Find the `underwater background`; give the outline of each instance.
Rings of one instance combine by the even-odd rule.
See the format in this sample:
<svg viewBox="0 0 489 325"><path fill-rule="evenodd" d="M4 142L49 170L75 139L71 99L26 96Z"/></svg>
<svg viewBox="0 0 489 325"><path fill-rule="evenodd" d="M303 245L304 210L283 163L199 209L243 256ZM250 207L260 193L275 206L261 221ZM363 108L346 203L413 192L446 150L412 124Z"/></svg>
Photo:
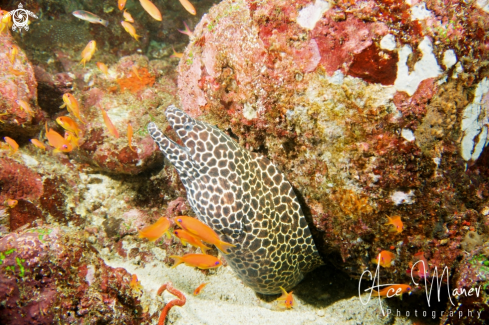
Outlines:
<svg viewBox="0 0 489 325"><path fill-rule="evenodd" d="M0 324L484 324L489 317L489 149L489 0L445 0L223 0L107 0L0 0L0 259ZM212 228L187 229L180 216L195 217ZM182 229L191 233L187 239L177 238Z"/></svg>

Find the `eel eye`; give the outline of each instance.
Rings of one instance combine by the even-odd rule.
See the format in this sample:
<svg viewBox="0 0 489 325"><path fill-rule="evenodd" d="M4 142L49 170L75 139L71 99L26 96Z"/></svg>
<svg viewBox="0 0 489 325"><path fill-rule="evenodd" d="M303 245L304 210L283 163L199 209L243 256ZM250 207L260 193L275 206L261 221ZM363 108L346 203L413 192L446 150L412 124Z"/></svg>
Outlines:
<svg viewBox="0 0 489 325"><path fill-rule="evenodd" d="M184 125L184 129L187 131L191 131L192 129L192 125L189 123L188 123Z"/></svg>

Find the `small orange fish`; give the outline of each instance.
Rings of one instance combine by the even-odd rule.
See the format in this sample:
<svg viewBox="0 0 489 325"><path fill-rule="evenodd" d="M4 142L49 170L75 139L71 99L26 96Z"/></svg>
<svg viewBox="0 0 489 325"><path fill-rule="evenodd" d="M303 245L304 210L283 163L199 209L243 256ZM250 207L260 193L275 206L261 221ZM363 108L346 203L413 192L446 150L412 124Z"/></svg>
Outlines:
<svg viewBox="0 0 489 325"><path fill-rule="evenodd" d="M27 113L33 117L36 115L28 103L22 100L16 100L17 104Z"/></svg>
<svg viewBox="0 0 489 325"><path fill-rule="evenodd" d="M140 291L141 289L141 285L140 280L139 282L136 274L133 274L129 286L134 290Z"/></svg>
<svg viewBox="0 0 489 325"><path fill-rule="evenodd" d="M180 229L176 230L174 230L173 234L178 238L179 238L183 245L187 245L187 243L195 247L200 248L203 253L206 254L206 251L210 248L203 244L201 240L195 237L190 233L184 230Z"/></svg>
<svg viewBox="0 0 489 325"><path fill-rule="evenodd" d="M13 208L18 204L18 200L12 199L7 199L7 206L11 207L9 208Z"/></svg>
<svg viewBox="0 0 489 325"><path fill-rule="evenodd" d="M100 71L104 73L107 78L108 76L108 68L105 64L101 62L97 62L96 64Z"/></svg>
<svg viewBox="0 0 489 325"><path fill-rule="evenodd" d="M222 262L217 258L213 256L204 254L187 254L183 256L172 255L168 257L175 259L175 264L171 267L174 268L180 264L184 263L189 266L204 269L216 268L222 265Z"/></svg>
<svg viewBox="0 0 489 325"><path fill-rule="evenodd" d="M16 58L19 51L19 48L15 45L14 44L10 50L10 53L9 58L11 63L14 64Z"/></svg>
<svg viewBox="0 0 489 325"><path fill-rule="evenodd" d="M73 149L73 145L62 136L58 133L52 129L48 129L50 130L46 132L46 136L50 145L55 148L54 153L63 152L71 152ZM46 129L47 131L47 122L46 124Z"/></svg>
<svg viewBox="0 0 489 325"><path fill-rule="evenodd" d="M129 147L131 151L136 152L132 147L131 144L132 144L133 130L132 125L129 123L128 122L127 133Z"/></svg>
<svg viewBox="0 0 489 325"><path fill-rule="evenodd" d="M135 76L140 80L142 80L142 79L139 74L138 71L137 66L133 65L131 68L132 71Z"/></svg>
<svg viewBox="0 0 489 325"><path fill-rule="evenodd" d="M216 246L217 248L225 254L228 254L227 249L230 249L232 247L236 247L235 245L221 241L219 237L210 227L196 219L186 216L180 216L175 218L175 222L182 228L203 241Z"/></svg>
<svg viewBox="0 0 489 325"><path fill-rule="evenodd" d="M102 113L105 124L111 134L113 135L117 138L119 138L119 134L118 131L113 124L109 117L107 113L104 109L100 108L100 109Z"/></svg>
<svg viewBox="0 0 489 325"><path fill-rule="evenodd" d="M134 20L131 14L125 10L124 9L123 16L123 17L125 20L126 21L133 23L134 23Z"/></svg>
<svg viewBox="0 0 489 325"><path fill-rule="evenodd" d="M166 234L169 239L171 236L169 230L171 224L167 217L160 217L155 223L145 227L141 230L139 232L139 238L146 238L150 241L153 242L155 241L165 234Z"/></svg>
<svg viewBox="0 0 489 325"><path fill-rule="evenodd" d="M170 57L171 58L177 58L181 59L183 57L183 53L176 52L174 48L173 47L172 45L173 53Z"/></svg>
<svg viewBox="0 0 489 325"><path fill-rule="evenodd" d="M8 68L9 73L14 75L16 76L20 76L25 74L25 72L18 70L14 69L11 67Z"/></svg>
<svg viewBox="0 0 489 325"><path fill-rule="evenodd" d="M388 220L388 222L384 225L390 225L395 226L390 228L390 231L393 232L401 233L403 230L403 223L400 216L395 216L391 218L387 216Z"/></svg>
<svg viewBox="0 0 489 325"><path fill-rule="evenodd" d="M46 150L45 144L40 141L36 139L32 139L30 140L33 145L40 149Z"/></svg>
<svg viewBox="0 0 489 325"><path fill-rule="evenodd" d="M65 131L64 137L66 141L67 141L72 144L73 149L76 149L78 146L79 148L79 139L76 135L69 131Z"/></svg>
<svg viewBox="0 0 489 325"><path fill-rule="evenodd" d="M79 137L80 131L81 131L79 127L76 122L69 117L67 116L61 116L56 119L56 122L66 130L73 133L77 137Z"/></svg>
<svg viewBox="0 0 489 325"><path fill-rule="evenodd" d="M409 285L401 284L396 284L387 287L379 291L372 290L372 294L375 295L381 296L385 296L389 298L394 296L398 296L402 297L403 292L404 293L408 293L410 294L412 289Z"/></svg>
<svg viewBox="0 0 489 325"><path fill-rule="evenodd" d="M281 307L289 309L297 306L297 304L292 294L294 292L292 291L288 293L287 294L286 290L282 287L279 288L282 290L282 296L276 300L280 303L278 305Z"/></svg>
<svg viewBox="0 0 489 325"><path fill-rule="evenodd" d="M136 31L133 25L128 22L124 21L121 21L121 24L126 31L127 32L138 41L140 36L136 34Z"/></svg>
<svg viewBox="0 0 489 325"><path fill-rule="evenodd" d="M151 2L148 0L140 0L140 3L146 12L157 21L162 21L162 17L160 12L156 6Z"/></svg>
<svg viewBox="0 0 489 325"><path fill-rule="evenodd" d="M203 283L200 285L194 290L193 295L196 295L194 296L198 295L207 284L208 283Z"/></svg>
<svg viewBox="0 0 489 325"><path fill-rule="evenodd" d="M85 63L91 60L92 57L96 49L96 42L95 40L91 40L86 46L82 52L81 55L82 59L80 62L81 65L82 63L85 67Z"/></svg>
<svg viewBox="0 0 489 325"><path fill-rule="evenodd" d="M76 99L73 95L69 93L65 93L62 98L63 98L63 100L64 104L59 107L62 108L66 107L68 111L81 121L84 125L85 124L80 115L79 105L77 100Z"/></svg>
<svg viewBox="0 0 489 325"><path fill-rule="evenodd" d="M184 23L183 21L185 28L184 30L177 30L181 33L187 35L191 38L195 37L194 36L193 32L191 31L185 21Z"/></svg>
<svg viewBox="0 0 489 325"><path fill-rule="evenodd" d="M180 2L185 9L190 13L193 15L196 15L196 11L194 6L187 0L180 0Z"/></svg>
<svg viewBox="0 0 489 325"><path fill-rule="evenodd" d="M127 0L118 0L118 6L119 10L123 10L125 6Z"/></svg>
<svg viewBox="0 0 489 325"><path fill-rule="evenodd" d="M8 155L10 156L14 154L18 151L19 146L16 141L9 137L4 137L4 140L8 145L10 149L10 151Z"/></svg>
<svg viewBox="0 0 489 325"><path fill-rule="evenodd" d="M410 272L412 271L412 275L421 279L426 278L430 275L429 265L427 260L424 255L424 252L421 251L415 254L414 255L414 262L416 263L409 262L409 265L411 269ZM413 266L414 264L415 270L412 270Z"/></svg>
<svg viewBox="0 0 489 325"><path fill-rule="evenodd" d="M371 262L377 264L379 263L381 267L387 268L391 267L391 263L396 257L397 256L393 253L385 250L379 253L376 259L372 259Z"/></svg>

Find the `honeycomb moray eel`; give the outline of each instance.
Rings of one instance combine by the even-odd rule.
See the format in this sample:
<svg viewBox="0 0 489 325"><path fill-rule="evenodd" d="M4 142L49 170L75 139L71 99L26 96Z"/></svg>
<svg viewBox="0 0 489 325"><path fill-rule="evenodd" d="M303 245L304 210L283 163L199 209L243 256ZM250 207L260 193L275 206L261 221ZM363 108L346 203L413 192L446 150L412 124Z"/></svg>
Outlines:
<svg viewBox="0 0 489 325"><path fill-rule="evenodd" d="M227 135L215 127L194 119L172 105L166 109L167 120L183 142L184 146L180 146L165 136L153 122L148 125L148 131L163 153L176 168L186 189L189 203L199 219L215 230L224 241L234 244L236 248L229 249L225 259L242 281L258 293L267 294L281 293L280 286L290 289L302 280L305 274L323 263L319 255L297 198L290 184L283 175L267 158L245 150Z"/></svg>

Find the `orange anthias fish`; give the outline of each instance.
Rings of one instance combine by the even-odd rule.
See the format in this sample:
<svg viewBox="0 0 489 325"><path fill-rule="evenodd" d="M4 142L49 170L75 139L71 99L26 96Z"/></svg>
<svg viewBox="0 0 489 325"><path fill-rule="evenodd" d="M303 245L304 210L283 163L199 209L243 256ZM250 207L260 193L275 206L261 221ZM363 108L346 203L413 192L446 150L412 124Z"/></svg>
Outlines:
<svg viewBox="0 0 489 325"><path fill-rule="evenodd" d="M137 290L140 291L141 289L141 285L140 280L139 282L136 274L133 274L129 285L133 290Z"/></svg>
<svg viewBox="0 0 489 325"><path fill-rule="evenodd" d="M72 133L77 137L79 137L81 129L80 131L80 129L76 122L70 118L66 116L61 116L56 119L56 122L66 130Z"/></svg>
<svg viewBox="0 0 489 325"><path fill-rule="evenodd" d="M185 34L189 36L191 39L194 35L192 31L191 31L185 21L184 23L183 21L185 28L184 30L178 30L180 33Z"/></svg>
<svg viewBox="0 0 489 325"><path fill-rule="evenodd" d="M185 9L190 13L193 15L196 15L196 11L194 6L187 0L180 0L180 2Z"/></svg>
<svg viewBox="0 0 489 325"><path fill-rule="evenodd" d="M142 79L139 74L138 71L137 66L133 65L131 68L132 71L135 76L140 80L142 80Z"/></svg>
<svg viewBox="0 0 489 325"><path fill-rule="evenodd" d="M40 141L36 139L32 139L30 140L33 145L40 149L46 150L45 144Z"/></svg>
<svg viewBox="0 0 489 325"><path fill-rule="evenodd" d="M18 200L12 199L7 199L7 206L11 207L9 208L13 208L18 204Z"/></svg>
<svg viewBox="0 0 489 325"><path fill-rule="evenodd" d="M84 124L85 124L80 115L79 105L77 100L76 99L73 95L69 93L65 93L63 96L63 100L64 104L59 107L62 108L67 107L67 110L77 118Z"/></svg>
<svg viewBox="0 0 489 325"><path fill-rule="evenodd" d="M79 138L73 133L69 131L65 131L64 137L66 141L67 141L72 144L73 149L79 147Z"/></svg>
<svg viewBox="0 0 489 325"><path fill-rule="evenodd" d="M170 57L171 58L177 58L181 59L183 57L183 53L176 52L174 48L173 47L172 45L173 53Z"/></svg>
<svg viewBox="0 0 489 325"><path fill-rule="evenodd" d="M207 284L208 283L203 283L200 285L194 290L193 295L196 295L194 296L198 295Z"/></svg>
<svg viewBox="0 0 489 325"><path fill-rule="evenodd" d="M105 64L101 62L97 62L96 64L100 71L104 73L107 78L108 76L108 68Z"/></svg>
<svg viewBox="0 0 489 325"><path fill-rule="evenodd" d="M187 245L187 243L195 247L200 248L203 253L206 254L207 250L210 249L210 248L203 244L201 240L195 237L190 233L184 230L180 229L176 230L174 230L173 234L178 238L179 238L183 245Z"/></svg>
<svg viewBox="0 0 489 325"><path fill-rule="evenodd" d="M388 220L388 222L384 225L391 225L394 227L391 227L390 231L393 232L401 233L403 230L403 223L400 216L395 216L391 218L387 216Z"/></svg>
<svg viewBox="0 0 489 325"><path fill-rule="evenodd" d="M146 238L150 241L153 242L165 234L166 234L169 239L171 236L169 230L171 224L167 217L161 217L153 224L145 227L141 230L139 232L139 238Z"/></svg>
<svg viewBox="0 0 489 325"><path fill-rule="evenodd" d="M118 0L118 6L119 10L123 10L125 6L126 2L126 0Z"/></svg>
<svg viewBox="0 0 489 325"><path fill-rule="evenodd" d="M175 264L171 267L174 268L180 264L184 263L189 266L204 269L216 268L222 265L222 262L217 258L213 256L204 254L187 254L183 256L172 255L168 257L175 259Z"/></svg>
<svg viewBox="0 0 489 325"><path fill-rule="evenodd" d="M10 50L10 53L9 58L11 63L13 64L16 58L19 51L19 48L15 45L14 44Z"/></svg>
<svg viewBox="0 0 489 325"><path fill-rule="evenodd" d="M10 151L8 155L10 156L14 154L18 151L19 146L16 141L9 137L4 137L4 140L8 145L10 149Z"/></svg>
<svg viewBox="0 0 489 325"><path fill-rule="evenodd" d="M402 294L404 293L408 293L410 294L412 289L409 285L401 284L396 284L387 287L379 291L372 290L372 294L384 297L384 296L390 298L390 297L399 296L402 298Z"/></svg>
<svg viewBox="0 0 489 325"><path fill-rule="evenodd" d="M9 73L14 75L17 76L24 75L25 73L25 72L18 70L14 69L11 67L8 68Z"/></svg>
<svg viewBox="0 0 489 325"><path fill-rule="evenodd" d="M52 129L47 130L47 122L45 126L46 128L46 136L50 145L55 148L54 153L63 152L71 152L73 149L73 145L62 136L58 133Z"/></svg>
<svg viewBox="0 0 489 325"><path fill-rule="evenodd" d="M128 144L128 145L131 151L136 152L133 148L131 144L132 144L133 130L132 126L129 122L128 124L127 130Z"/></svg>
<svg viewBox="0 0 489 325"><path fill-rule="evenodd" d="M412 275L421 278L419 279L428 278L429 274L430 274L429 265L427 260L424 256L424 254L422 251L415 254L414 255L414 259L415 263L410 262L409 265L411 269L415 266L415 270L409 270L412 271Z"/></svg>
<svg viewBox="0 0 489 325"><path fill-rule="evenodd" d="M217 248L225 254L228 254L226 250L232 247L236 247L235 245L221 241L219 237L210 227L196 219L186 216L180 216L175 218L175 222L182 228L203 241L216 246Z"/></svg>
<svg viewBox="0 0 489 325"><path fill-rule="evenodd" d="M372 259L371 262L379 265L385 268L387 268L391 267L391 263L396 257L396 255L394 253L387 251L384 250L379 253L376 259Z"/></svg>
<svg viewBox="0 0 489 325"><path fill-rule="evenodd" d="M125 10L124 9L123 16L123 17L125 20L126 21L133 23L134 23L134 20L131 14Z"/></svg>
<svg viewBox="0 0 489 325"><path fill-rule="evenodd" d="M156 20L158 21L162 21L162 17L160 12L156 6L151 2L148 0L140 0L140 3L146 12L149 12L147 13Z"/></svg>
<svg viewBox="0 0 489 325"><path fill-rule="evenodd" d="M127 32L138 41L140 36L136 34L136 32L134 26L128 22L124 21L121 21L121 24L126 31Z"/></svg>
<svg viewBox="0 0 489 325"><path fill-rule="evenodd" d="M96 49L96 42L95 40L91 40L86 46L82 52L81 55L82 59L80 62L81 65L82 63L85 67L85 63L91 60L92 57Z"/></svg>
<svg viewBox="0 0 489 325"><path fill-rule="evenodd" d="M119 134L117 129L116 129L114 125L110 119L107 113L104 109L100 108L101 111L103 116L104 122L110 133L113 135L117 138L119 138Z"/></svg>
<svg viewBox="0 0 489 325"><path fill-rule="evenodd" d="M298 306L292 294L294 292L292 291L288 293L287 294L286 290L282 287L279 288L282 290L282 296L276 300L280 303L278 305L281 307L289 309L290 308Z"/></svg>
<svg viewBox="0 0 489 325"><path fill-rule="evenodd" d="M22 100L16 100L17 104L27 113L33 117L36 115L28 103Z"/></svg>

